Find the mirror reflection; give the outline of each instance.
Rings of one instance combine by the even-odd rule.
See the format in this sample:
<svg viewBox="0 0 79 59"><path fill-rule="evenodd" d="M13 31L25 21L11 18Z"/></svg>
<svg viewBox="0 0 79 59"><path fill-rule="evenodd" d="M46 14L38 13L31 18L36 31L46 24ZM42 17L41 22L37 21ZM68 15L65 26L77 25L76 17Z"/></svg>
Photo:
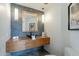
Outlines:
<svg viewBox="0 0 79 59"><path fill-rule="evenodd" d="M22 11L22 31L25 32L37 32L38 30L38 14L30 12L24 11Z"/></svg>

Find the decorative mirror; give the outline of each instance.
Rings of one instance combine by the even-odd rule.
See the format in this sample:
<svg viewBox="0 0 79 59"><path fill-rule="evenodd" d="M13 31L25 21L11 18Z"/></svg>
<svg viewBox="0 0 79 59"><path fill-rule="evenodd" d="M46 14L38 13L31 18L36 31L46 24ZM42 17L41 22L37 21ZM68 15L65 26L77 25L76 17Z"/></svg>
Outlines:
<svg viewBox="0 0 79 59"><path fill-rule="evenodd" d="M22 32L37 32L38 30L38 14L26 11L23 10L22 13Z"/></svg>

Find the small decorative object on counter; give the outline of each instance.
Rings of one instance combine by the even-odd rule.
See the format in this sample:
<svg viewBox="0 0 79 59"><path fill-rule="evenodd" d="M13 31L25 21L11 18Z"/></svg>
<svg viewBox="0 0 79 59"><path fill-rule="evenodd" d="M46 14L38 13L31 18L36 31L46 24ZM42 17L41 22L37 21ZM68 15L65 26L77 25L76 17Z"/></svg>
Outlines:
<svg viewBox="0 0 79 59"><path fill-rule="evenodd" d="M35 35L32 35L32 40L36 40Z"/></svg>
<svg viewBox="0 0 79 59"><path fill-rule="evenodd" d="M14 36L13 39L13 41L15 41L19 39L19 36Z"/></svg>
<svg viewBox="0 0 79 59"><path fill-rule="evenodd" d="M46 36L45 32L42 32L42 37L45 37Z"/></svg>

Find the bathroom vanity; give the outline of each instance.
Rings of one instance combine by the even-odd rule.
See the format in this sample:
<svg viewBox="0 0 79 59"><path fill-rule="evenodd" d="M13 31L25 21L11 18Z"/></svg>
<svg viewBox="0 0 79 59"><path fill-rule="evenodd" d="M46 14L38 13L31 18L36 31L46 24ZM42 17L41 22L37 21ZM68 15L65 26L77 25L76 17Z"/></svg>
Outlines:
<svg viewBox="0 0 79 59"><path fill-rule="evenodd" d="M50 42L50 38L49 37L45 37L39 36L41 37L36 37L36 40L32 40L31 38L26 39L28 38L19 38L19 39L14 41L13 39L8 40L6 44L6 52L13 52L27 49L40 47L41 46L48 45Z"/></svg>
<svg viewBox="0 0 79 59"><path fill-rule="evenodd" d="M11 36L12 38L7 41L6 44L6 52L12 54L10 55L15 55L20 56L18 55L23 55L23 56L27 54L28 55L38 55L34 53L39 53L37 51L39 47L46 45L48 45L50 42L50 38L46 36L45 37L43 31L44 33L44 22L41 21L44 20L44 12L39 10L33 9L34 8L27 7L20 5L17 4L11 3ZM18 17L15 16L16 14L17 16ZM43 32L43 36L42 34Z"/></svg>

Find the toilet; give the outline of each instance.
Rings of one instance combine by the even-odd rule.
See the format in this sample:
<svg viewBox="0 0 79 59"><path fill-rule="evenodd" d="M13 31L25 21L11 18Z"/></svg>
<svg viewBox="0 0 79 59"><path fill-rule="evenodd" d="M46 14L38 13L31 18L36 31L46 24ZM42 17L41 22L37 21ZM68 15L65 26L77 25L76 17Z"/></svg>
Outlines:
<svg viewBox="0 0 79 59"><path fill-rule="evenodd" d="M75 49L70 47L66 47L64 50L64 56L79 56L79 51L78 51ZM57 55L52 55L48 54L50 55L44 55L47 56L55 56Z"/></svg>
<svg viewBox="0 0 79 59"><path fill-rule="evenodd" d="M79 56L79 51L78 51L75 49L70 47L66 47L64 52L64 56Z"/></svg>

